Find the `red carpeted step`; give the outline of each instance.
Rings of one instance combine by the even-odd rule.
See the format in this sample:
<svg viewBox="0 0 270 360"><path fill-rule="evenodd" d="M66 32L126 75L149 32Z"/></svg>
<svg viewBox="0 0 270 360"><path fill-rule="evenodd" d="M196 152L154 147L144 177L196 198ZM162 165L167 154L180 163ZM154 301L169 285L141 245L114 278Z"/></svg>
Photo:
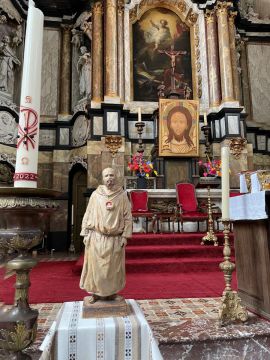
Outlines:
<svg viewBox="0 0 270 360"><path fill-rule="evenodd" d="M154 245L193 245L200 245L202 238L206 233L171 233L155 234L151 233L145 234L137 234L133 234L131 240L130 238L127 244L132 246L137 245L143 246ZM223 244L223 233L218 233L217 235L220 246Z"/></svg>
<svg viewBox="0 0 270 360"><path fill-rule="evenodd" d="M209 297L220 297L225 286L223 273L218 269L214 272L194 272L184 273L180 272L158 273L127 273L126 286L121 293L125 298L141 299L160 299L196 297L196 298ZM80 301L88 294L79 288L80 277L71 272L75 262L67 261L59 262L41 262L31 271L30 278L31 282L30 293L30 303L45 303L71 301ZM1 278L0 285L0 301L4 301L7 304L12 304L14 297L14 287L15 277L13 276L4 281ZM234 271L232 286L236 290L236 274Z"/></svg>
<svg viewBox="0 0 270 360"><path fill-rule="evenodd" d="M126 261L126 271L129 273L137 273L146 272L150 273L177 272L181 273L192 272L197 272L206 271L210 272L219 270L219 264L223 261L223 257L217 258L207 259L201 258L170 258L162 257L164 258L152 259L132 259Z"/></svg>
<svg viewBox="0 0 270 360"><path fill-rule="evenodd" d="M198 257L199 256L205 258L221 257L223 253L223 247L219 246L208 245L204 246L200 245L162 245L156 246L152 245L140 246L132 246L128 245L126 249L126 259L137 259L152 258L173 257L181 257L189 258L194 256Z"/></svg>

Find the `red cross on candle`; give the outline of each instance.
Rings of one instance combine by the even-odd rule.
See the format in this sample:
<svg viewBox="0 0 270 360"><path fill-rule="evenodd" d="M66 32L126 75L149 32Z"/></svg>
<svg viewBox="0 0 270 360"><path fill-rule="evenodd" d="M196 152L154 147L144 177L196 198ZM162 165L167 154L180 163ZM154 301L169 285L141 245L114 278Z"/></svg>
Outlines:
<svg viewBox="0 0 270 360"><path fill-rule="evenodd" d="M25 147L28 152L29 148L30 144L34 150L35 148L35 136L37 135L38 125L38 117L37 112L30 108L21 108L20 113L21 111L21 116L23 117L24 127L22 128L20 124L19 124L17 148L19 148L22 143Z"/></svg>

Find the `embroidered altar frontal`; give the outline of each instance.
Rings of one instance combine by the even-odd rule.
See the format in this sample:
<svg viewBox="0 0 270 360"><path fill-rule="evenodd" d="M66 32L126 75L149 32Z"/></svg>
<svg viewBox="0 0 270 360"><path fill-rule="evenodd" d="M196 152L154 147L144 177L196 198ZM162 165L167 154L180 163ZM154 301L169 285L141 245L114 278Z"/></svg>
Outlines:
<svg viewBox="0 0 270 360"><path fill-rule="evenodd" d="M83 302L65 302L59 312L56 322L52 327L44 341L41 347L43 351L42 360L54 359L57 360L114 360L161 360L162 358L151 330L140 308L134 300L126 300L131 310L131 314L125 317L84 319L82 317L82 308Z"/></svg>

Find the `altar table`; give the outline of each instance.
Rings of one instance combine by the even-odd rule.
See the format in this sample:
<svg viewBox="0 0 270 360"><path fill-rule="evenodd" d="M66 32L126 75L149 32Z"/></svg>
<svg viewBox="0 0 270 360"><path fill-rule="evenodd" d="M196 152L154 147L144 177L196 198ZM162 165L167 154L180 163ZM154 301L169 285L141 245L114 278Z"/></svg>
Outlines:
<svg viewBox="0 0 270 360"><path fill-rule="evenodd" d="M40 348L43 353L40 360L54 359L55 360L150 360L163 360L151 330L141 310L135 300L126 300L131 309L131 315L124 317L82 319L82 306L83 302L68 302L64 303L57 316L57 318L43 342Z"/></svg>

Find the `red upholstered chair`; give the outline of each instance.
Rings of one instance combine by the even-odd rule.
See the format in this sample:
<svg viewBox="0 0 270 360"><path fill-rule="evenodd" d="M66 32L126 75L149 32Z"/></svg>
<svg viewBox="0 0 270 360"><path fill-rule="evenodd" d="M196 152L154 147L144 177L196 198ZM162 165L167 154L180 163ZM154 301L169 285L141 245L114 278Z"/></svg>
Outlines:
<svg viewBox="0 0 270 360"><path fill-rule="evenodd" d="M148 210L148 192L145 190L133 190L131 191L130 192L130 196L132 211L132 217L136 218L141 217L145 218L146 220L146 232L148 232L148 224L149 218L153 219L154 214L153 212Z"/></svg>
<svg viewBox="0 0 270 360"><path fill-rule="evenodd" d="M198 226L198 232L199 230L199 224L202 220L207 222L208 218L208 214L203 212L198 208L198 204L196 196L195 187L192 183L177 183L176 186L177 201L177 205L179 208L179 217L181 225L181 232L183 232L183 222L197 222Z"/></svg>

